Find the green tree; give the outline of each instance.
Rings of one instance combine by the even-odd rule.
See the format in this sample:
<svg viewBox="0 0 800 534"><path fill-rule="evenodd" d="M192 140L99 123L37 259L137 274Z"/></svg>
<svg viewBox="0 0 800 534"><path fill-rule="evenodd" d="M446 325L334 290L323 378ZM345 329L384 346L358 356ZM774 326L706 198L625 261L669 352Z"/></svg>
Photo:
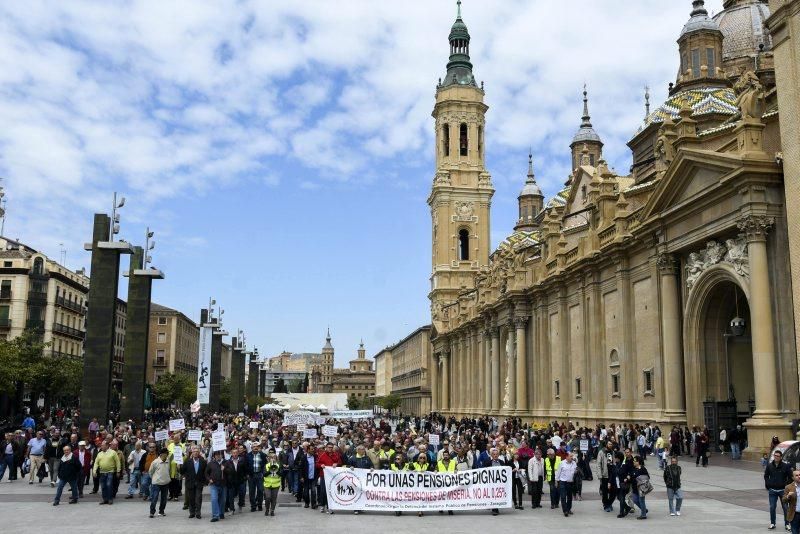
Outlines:
<svg viewBox="0 0 800 534"><path fill-rule="evenodd" d="M383 397L376 399L376 404L389 411L390 413L394 410L400 407L401 403L401 399L399 395L394 394L390 394Z"/></svg>
<svg viewBox="0 0 800 534"><path fill-rule="evenodd" d="M166 373L160 377L153 386L153 393L158 404L163 405L168 405L174 402L179 405L188 405L195 401L196 392L194 383L188 375L182 374L178 374Z"/></svg>
<svg viewBox="0 0 800 534"><path fill-rule="evenodd" d="M347 403L348 409L352 410L356 410L360 408L361 404L359 400L355 395L356 394L351 394L348 399Z"/></svg>

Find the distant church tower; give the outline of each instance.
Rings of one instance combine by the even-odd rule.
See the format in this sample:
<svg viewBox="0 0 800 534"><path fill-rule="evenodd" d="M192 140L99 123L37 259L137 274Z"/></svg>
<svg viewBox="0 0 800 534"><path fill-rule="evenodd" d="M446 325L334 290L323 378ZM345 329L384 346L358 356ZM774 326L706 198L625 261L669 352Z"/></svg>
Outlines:
<svg viewBox="0 0 800 534"><path fill-rule="evenodd" d="M538 229L539 224L534 221L543 208L544 197L541 190L536 182L533 169L533 161L532 154L529 153L528 171L524 187L518 196L519 216L518 221L514 229L516 231L533 231Z"/></svg>
<svg viewBox="0 0 800 534"><path fill-rule="evenodd" d="M334 348L331 343L331 338L330 331L328 328L326 338L326 343L321 352L321 363L319 367L319 376L320 378L318 392L321 393L330 393L332 389L332 381L334 361Z"/></svg>
<svg viewBox="0 0 800 534"><path fill-rule="evenodd" d="M470 36L461 16L461 1L459 0L457 17L449 33L450 54L446 75L437 86L434 110L436 147L436 170L431 193L428 199L432 218L432 269L430 294L433 323L439 330L446 311L442 308L455 300L462 288L473 289L475 275L480 268L488 265L490 249L490 205L494 190L490 176L485 167L485 114L488 108L484 103L484 90L476 84L469 55Z"/></svg>

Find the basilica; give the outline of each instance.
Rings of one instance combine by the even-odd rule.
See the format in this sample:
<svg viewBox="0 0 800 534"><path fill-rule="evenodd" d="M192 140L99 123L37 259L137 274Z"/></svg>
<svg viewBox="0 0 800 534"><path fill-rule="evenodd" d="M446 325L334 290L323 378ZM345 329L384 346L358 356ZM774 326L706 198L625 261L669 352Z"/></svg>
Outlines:
<svg viewBox="0 0 800 534"><path fill-rule="evenodd" d="M484 162L486 106L483 86L476 83L470 56L471 38L460 11L449 35L450 55L445 76L438 82L434 107L436 168L428 201L432 219L431 329L432 359L430 372L432 409L448 414L515 416L534 422L568 419L582 424L656 421L660 424L705 425L713 432L743 423L748 429L751 451L765 450L774 434L786 440L798 415L799 392L796 324L798 277L798 205L800 142L797 127L800 38L800 0L725 0L723 11L711 17L702 0L686 1L688 20L677 33L676 76L666 101L648 110L647 117L628 142L633 161L628 175L614 173L603 158L602 126L591 121L587 91L583 93L583 113L569 149L573 168L560 191L548 200L537 185L532 158L518 198L519 210L515 230L493 251L489 240L493 182Z"/></svg>

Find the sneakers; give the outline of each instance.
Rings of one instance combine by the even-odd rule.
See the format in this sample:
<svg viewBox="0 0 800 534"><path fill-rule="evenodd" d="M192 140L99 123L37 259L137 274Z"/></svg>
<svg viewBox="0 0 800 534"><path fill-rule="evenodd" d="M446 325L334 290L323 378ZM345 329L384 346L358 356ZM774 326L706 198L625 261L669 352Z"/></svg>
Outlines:
<svg viewBox="0 0 800 534"><path fill-rule="evenodd" d="M681 516L681 512L679 511L677 511L676 514L677 516Z"/></svg>
<svg viewBox="0 0 800 534"><path fill-rule="evenodd" d="M55 487L55 485L54 481L51 481L50 484L51 487Z"/></svg>
<svg viewBox="0 0 800 534"><path fill-rule="evenodd" d="M768 530L774 530L776 528L775 524L770 524L768 528Z"/></svg>
<svg viewBox="0 0 800 534"><path fill-rule="evenodd" d="M789 525L785 525L785 529L787 532L791 532L791 527Z"/></svg>
<svg viewBox="0 0 800 534"><path fill-rule="evenodd" d="M60 505L58 504L60 503L56 501L51 505L56 506Z"/></svg>
<svg viewBox="0 0 800 534"><path fill-rule="evenodd" d="M674 516L672 517L676 516L676 513L675 512L670 512L670 516Z"/></svg>

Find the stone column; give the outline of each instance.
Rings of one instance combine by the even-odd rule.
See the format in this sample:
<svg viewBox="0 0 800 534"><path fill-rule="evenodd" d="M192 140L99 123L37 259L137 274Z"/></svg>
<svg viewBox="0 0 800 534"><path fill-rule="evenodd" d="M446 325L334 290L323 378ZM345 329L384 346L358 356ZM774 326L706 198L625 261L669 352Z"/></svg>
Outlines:
<svg viewBox="0 0 800 534"><path fill-rule="evenodd" d="M441 353L442 369L442 378L441 407L442 411L448 411L450 408L450 394L449 371L449 351L444 351Z"/></svg>
<svg viewBox="0 0 800 534"><path fill-rule="evenodd" d="M664 413L670 419L682 420L686 417L685 405L681 323L681 312L678 276L680 265L671 254L660 254L657 259L657 265L659 269L661 284L662 341L664 380Z"/></svg>
<svg viewBox="0 0 800 534"><path fill-rule="evenodd" d="M508 339L510 342L505 345L511 348L511 352L506 351L506 368L508 388L508 407L509 413L513 413L516 409L516 338L513 320L510 320L507 327L508 333Z"/></svg>
<svg viewBox="0 0 800 534"><path fill-rule="evenodd" d="M491 339L488 328L483 333L484 358L482 362L483 370L483 382L484 392L483 407L485 412L487 412L491 409L492 403L492 383L491 360Z"/></svg>
<svg viewBox="0 0 800 534"><path fill-rule="evenodd" d="M431 396L431 411L439 411L439 401L438 397L439 391L439 357L437 353L431 355L430 372Z"/></svg>
<svg viewBox="0 0 800 534"><path fill-rule="evenodd" d="M499 327L494 327L490 329L491 341L491 382L492 386L491 407L492 411L496 413L500 410L502 399L502 390L500 382L500 352Z"/></svg>
<svg viewBox="0 0 800 534"><path fill-rule="evenodd" d="M777 386L776 359L773 332L773 320L769 270L766 245L766 239L769 228L775 223L773 217L749 215L738 222L739 229L746 234L748 245L748 252L750 279L750 313L756 409L754 418L762 418L775 419L780 417Z"/></svg>
<svg viewBox="0 0 800 534"><path fill-rule="evenodd" d="M527 381L527 376L528 372L527 368L526 335L526 326L528 321L527 317L517 317L514 322L516 329L516 410L519 412L527 412L528 408Z"/></svg>
<svg viewBox="0 0 800 534"><path fill-rule="evenodd" d="M133 419L140 422L143 417L147 359L147 348L149 336L151 293L153 279L164 279L163 272L153 269L144 269L144 252L142 247L135 247L130 259L129 271L125 274L129 279L122 388L120 403L120 420Z"/></svg>

